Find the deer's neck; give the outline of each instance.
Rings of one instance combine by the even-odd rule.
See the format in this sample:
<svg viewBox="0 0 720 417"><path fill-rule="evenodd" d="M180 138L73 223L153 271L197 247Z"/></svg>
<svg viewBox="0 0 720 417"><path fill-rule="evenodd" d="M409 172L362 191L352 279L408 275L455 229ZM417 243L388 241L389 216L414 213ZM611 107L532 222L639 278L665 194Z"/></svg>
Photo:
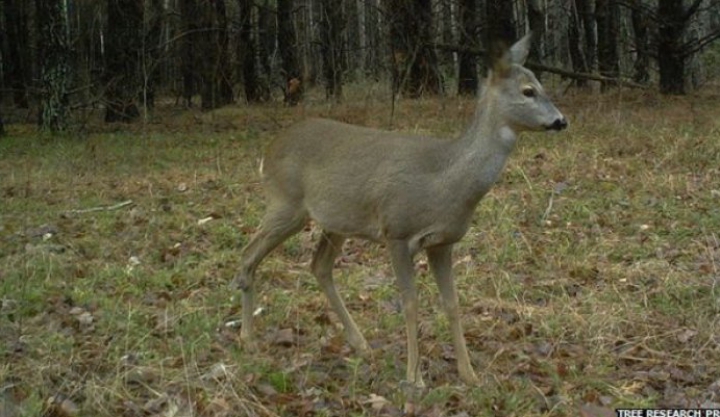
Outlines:
<svg viewBox="0 0 720 417"><path fill-rule="evenodd" d="M476 204L498 179L510 154L514 147L517 136L513 129L500 118L494 104L494 97L490 95L483 95L478 104L475 116L470 126L460 139L455 142L454 161L450 175L455 177L465 185L461 188L466 190L466 200L468 204Z"/></svg>

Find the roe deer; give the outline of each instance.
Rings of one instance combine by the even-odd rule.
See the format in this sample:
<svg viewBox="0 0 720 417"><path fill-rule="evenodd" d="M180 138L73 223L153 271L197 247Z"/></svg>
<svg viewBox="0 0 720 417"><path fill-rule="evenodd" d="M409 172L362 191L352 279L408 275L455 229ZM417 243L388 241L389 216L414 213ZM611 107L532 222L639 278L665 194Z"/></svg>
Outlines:
<svg viewBox="0 0 720 417"><path fill-rule="evenodd" d="M260 228L243 251L240 270L234 282L242 291L242 316L241 339L250 344L253 338L254 275L258 265L272 249L302 229L310 219L323 231L311 264L311 269L342 323L349 343L358 353L368 353L370 348L345 306L332 278L333 263L346 237L358 237L386 243L401 295L406 324L407 348L407 382L423 387L418 355L417 295L414 280L413 256L421 250L426 251L430 267L437 283L450 326L459 375L466 384L478 382L469 357L459 317L458 299L451 271L453 245L466 234L476 206L497 179L521 131L562 130L567 126L566 119L551 102L533 73L522 66L528 54L529 35L515 44L496 61L488 78L473 121L465 133L457 141L415 136L317 119L300 122L272 143L266 153L263 172L267 209Z"/></svg>

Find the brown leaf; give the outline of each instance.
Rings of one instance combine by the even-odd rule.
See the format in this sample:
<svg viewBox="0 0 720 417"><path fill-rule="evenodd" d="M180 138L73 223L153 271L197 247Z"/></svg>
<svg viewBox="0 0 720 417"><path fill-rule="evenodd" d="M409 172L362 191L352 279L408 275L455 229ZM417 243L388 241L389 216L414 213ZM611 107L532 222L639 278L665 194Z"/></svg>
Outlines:
<svg viewBox="0 0 720 417"><path fill-rule="evenodd" d="M685 344L697 335L697 331L692 329L685 329L676 335L677 339L680 343Z"/></svg>
<svg viewBox="0 0 720 417"><path fill-rule="evenodd" d="M158 379L158 375L152 368L146 367L135 367L127 373L125 378L126 384L148 385Z"/></svg>
<svg viewBox="0 0 720 417"><path fill-rule="evenodd" d="M278 392L272 385L264 383L260 383L256 385L256 390L261 394L267 397L274 397L279 394L278 393Z"/></svg>
<svg viewBox="0 0 720 417"><path fill-rule="evenodd" d="M285 347L289 347L293 346L297 343L297 339L295 334L295 330L291 328L286 328L277 331L272 337L272 342L273 344Z"/></svg>
<svg viewBox="0 0 720 417"><path fill-rule="evenodd" d="M390 404L390 401L384 397L373 393L371 393L365 403L370 405L373 410L378 411L382 410L385 406Z"/></svg>
<svg viewBox="0 0 720 417"><path fill-rule="evenodd" d="M219 381L227 378L232 375L232 371L230 370L228 366L223 363L215 363L209 371L202 375L202 379Z"/></svg>
<svg viewBox="0 0 720 417"><path fill-rule="evenodd" d="M78 414L78 406L71 400L62 395L58 394L48 398L45 403L45 409L43 413L43 417L71 417Z"/></svg>
<svg viewBox="0 0 720 417"><path fill-rule="evenodd" d="M222 397L218 397L211 400L204 409L201 414L203 416L211 417L227 416L234 415L233 410L229 403Z"/></svg>
<svg viewBox="0 0 720 417"><path fill-rule="evenodd" d="M160 412L165 406L170 398L165 394L161 394L158 398L152 399L146 402L143 407L143 411L147 414L156 414Z"/></svg>

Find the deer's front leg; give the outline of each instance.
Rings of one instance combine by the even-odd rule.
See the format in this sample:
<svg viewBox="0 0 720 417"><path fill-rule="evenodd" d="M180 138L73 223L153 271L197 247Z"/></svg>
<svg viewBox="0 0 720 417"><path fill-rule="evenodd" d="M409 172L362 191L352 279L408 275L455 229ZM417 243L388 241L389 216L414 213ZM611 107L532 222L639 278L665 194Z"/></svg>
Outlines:
<svg viewBox="0 0 720 417"><path fill-rule="evenodd" d="M414 271L412 258L407 241L390 241L388 244L392 264L400 290L402 298L402 302L406 323L407 347L407 353L408 357L406 374L408 383L418 388L424 387L424 384L421 373L419 360L418 337L418 306L417 293L414 280Z"/></svg>
<svg viewBox="0 0 720 417"><path fill-rule="evenodd" d="M460 378L467 384L473 385L477 384L478 380L471 364L462 327L460 320L458 296L452 274L452 245L427 248L428 261L439 288L444 307L450 326L453 344Z"/></svg>

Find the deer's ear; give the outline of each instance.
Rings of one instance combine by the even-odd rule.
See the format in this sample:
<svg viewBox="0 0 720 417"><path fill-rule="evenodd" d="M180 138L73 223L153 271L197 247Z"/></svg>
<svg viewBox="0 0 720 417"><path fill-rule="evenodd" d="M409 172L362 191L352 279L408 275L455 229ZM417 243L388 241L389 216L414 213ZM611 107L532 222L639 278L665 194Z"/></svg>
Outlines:
<svg viewBox="0 0 720 417"><path fill-rule="evenodd" d="M521 39L514 44L508 49L500 43L493 44L490 49L490 54L492 58L492 65L493 73L500 78L504 78L509 75L511 66L515 64L523 66L528 56L531 43L531 33L528 33Z"/></svg>
<svg viewBox="0 0 720 417"><path fill-rule="evenodd" d="M508 60L513 64L524 65L528 56L531 45L531 41L532 33L530 32L527 34L513 45L507 52Z"/></svg>
<svg viewBox="0 0 720 417"><path fill-rule="evenodd" d="M497 41L490 44L489 53L492 65L491 64L493 78L502 79L507 77L510 73L511 63L512 65L510 52L504 44L500 41Z"/></svg>

